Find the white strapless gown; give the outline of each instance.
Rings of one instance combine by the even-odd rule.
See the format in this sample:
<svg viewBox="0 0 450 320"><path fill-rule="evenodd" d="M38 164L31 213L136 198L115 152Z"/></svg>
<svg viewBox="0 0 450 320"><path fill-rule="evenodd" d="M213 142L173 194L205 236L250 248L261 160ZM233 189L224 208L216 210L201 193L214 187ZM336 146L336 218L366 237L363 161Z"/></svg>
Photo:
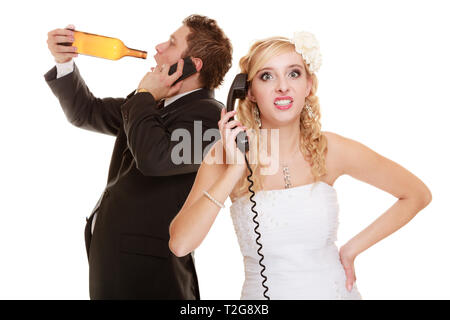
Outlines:
<svg viewBox="0 0 450 320"><path fill-rule="evenodd" d="M263 246L261 252L264 256L263 264L266 268L263 274L268 278L265 284L269 289L266 293L272 300L287 299L362 299L355 282L350 292L345 288L346 276L339 257L339 252L336 246L339 208L336 190L327 183L321 181L316 184L311 184L278 190L267 190L257 191L253 199L256 203L254 210L258 212L257 220L260 225L258 230L261 235L259 241ZM262 268L259 264L260 257L256 251L260 248L256 242L257 234L253 231L256 225L253 221L254 213L250 210L253 204L246 195L235 200L229 208L243 258L245 273L245 279L241 293L241 299L246 300L266 299L263 294L265 290L262 284L263 279L260 273Z"/></svg>

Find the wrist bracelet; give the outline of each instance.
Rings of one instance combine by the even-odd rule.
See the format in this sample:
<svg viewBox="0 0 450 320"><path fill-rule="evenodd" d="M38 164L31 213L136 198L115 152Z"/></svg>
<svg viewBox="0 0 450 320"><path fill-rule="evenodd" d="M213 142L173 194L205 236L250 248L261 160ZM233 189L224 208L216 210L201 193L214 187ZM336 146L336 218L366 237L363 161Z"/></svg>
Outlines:
<svg viewBox="0 0 450 320"><path fill-rule="evenodd" d="M225 208L224 204L221 203L212 197L208 192L204 190L203 193L213 202L218 206L222 208Z"/></svg>

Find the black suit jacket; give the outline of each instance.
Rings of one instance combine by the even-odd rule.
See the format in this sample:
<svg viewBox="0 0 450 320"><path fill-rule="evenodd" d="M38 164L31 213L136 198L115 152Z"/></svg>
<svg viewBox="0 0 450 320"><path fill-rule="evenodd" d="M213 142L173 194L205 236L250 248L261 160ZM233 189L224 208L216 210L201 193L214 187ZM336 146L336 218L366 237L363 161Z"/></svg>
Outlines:
<svg viewBox="0 0 450 320"><path fill-rule="evenodd" d="M214 99L213 91L205 89L198 90L182 97L166 107L158 109L152 95L148 93L131 94L126 98L96 98L89 90L75 65L74 72L56 80L56 66L45 74L46 81L58 99L69 122L78 127L110 135L116 137L109 170L107 185L86 224L85 235L89 266L89 286L91 299L200 299L198 283L193 256L177 257L172 254L168 246L169 236L169 225L184 203L194 182L199 163L194 163L194 142L191 147L191 164L176 164L171 161L172 150L179 141L171 141L171 133L178 128L185 128L194 138L194 121L201 121L201 136L206 129L217 128L223 104ZM90 230L93 215L97 211L97 216L92 237ZM212 142L202 141L201 148L205 150Z"/></svg>

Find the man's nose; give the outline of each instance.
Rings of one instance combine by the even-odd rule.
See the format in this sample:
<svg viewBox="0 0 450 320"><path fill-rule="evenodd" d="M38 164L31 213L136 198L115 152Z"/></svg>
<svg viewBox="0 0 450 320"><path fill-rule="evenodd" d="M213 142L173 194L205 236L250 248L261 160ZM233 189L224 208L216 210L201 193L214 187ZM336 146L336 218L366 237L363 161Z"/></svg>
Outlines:
<svg viewBox="0 0 450 320"><path fill-rule="evenodd" d="M164 42L162 43L161 43L155 46L155 48L158 53L162 53L167 47L167 43L169 42Z"/></svg>

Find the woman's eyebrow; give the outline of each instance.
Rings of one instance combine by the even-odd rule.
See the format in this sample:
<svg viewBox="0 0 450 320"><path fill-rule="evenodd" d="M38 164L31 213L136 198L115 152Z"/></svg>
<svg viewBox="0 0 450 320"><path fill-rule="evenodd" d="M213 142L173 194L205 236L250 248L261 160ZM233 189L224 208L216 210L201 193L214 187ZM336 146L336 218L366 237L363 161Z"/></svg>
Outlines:
<svg viewBox="0 0 450 320"><path fill-rule="evenodd" d="M303 70L304 70L304 66L302 65L297 64L293 64L286 67L286 69L288 69L294 67L298 67L302 69ZM258 71L261 72L259 71L269 70L273 70L275 69L271 67L268 67L264 68Z"/></svg>

